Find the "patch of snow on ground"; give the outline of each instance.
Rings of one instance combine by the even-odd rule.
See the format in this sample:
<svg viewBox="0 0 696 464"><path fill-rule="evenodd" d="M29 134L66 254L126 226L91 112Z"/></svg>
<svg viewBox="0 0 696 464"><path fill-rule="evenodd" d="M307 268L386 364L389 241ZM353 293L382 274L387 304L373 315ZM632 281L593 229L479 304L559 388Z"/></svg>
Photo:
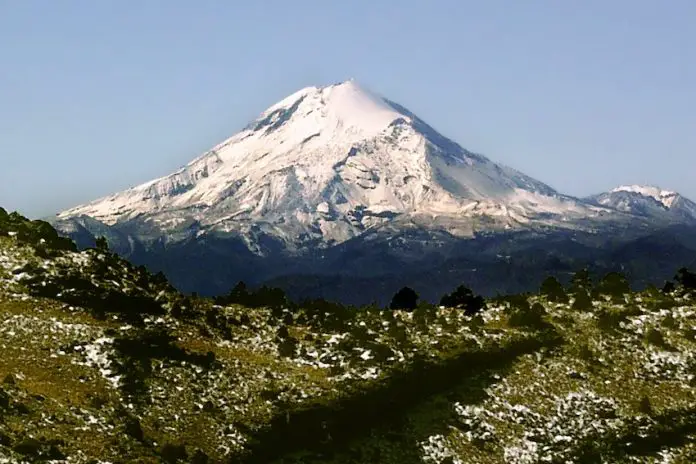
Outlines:
<svg viewBox="0 0 696 464"><path fill-rule="evenodd" d="M75 363L98 369L103 378L106 379L113 388L118 388L120 380L120 376L116 375L112 369L112 363L109 357L111 353L110 347L113 343L113 338L101 337L91 343L75 347L76 351L81 352L84 358L84 362L77 362Z"/></svg>

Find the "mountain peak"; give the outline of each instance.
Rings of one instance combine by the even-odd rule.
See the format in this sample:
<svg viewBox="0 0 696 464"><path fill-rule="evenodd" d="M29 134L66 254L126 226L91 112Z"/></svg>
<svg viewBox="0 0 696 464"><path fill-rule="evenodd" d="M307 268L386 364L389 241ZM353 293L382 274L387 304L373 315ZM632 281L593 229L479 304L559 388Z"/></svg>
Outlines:
<svg viewBox="0 0 696 464"><path fill-rule="evenodd" d="M674 221L692 223L696 222L696 203L676 192L652 185L625 184L603 193L589 197L585 199L592 203L624 212L669 222Z"/></svg>
<svg viewBox="0 0 696 464"><path fill-rule="evenodd" d="M611 193L626 192L636 193L646 197L650 197L663 204L665 207L670 208L673 204L675 199L679 196L677 192L661 189L660 187L651 185L635 185L622 185L611 190Z"/></svg>
<svg viewBox="0 0 696 464"><path fill-rule="evenodd" d="M108 224L127 223L169 238L209 232L240 235L249 240L251 250L261 234L275 237L289 248L328 246L344 242L370 229L392 223L427 223L428 218L437 218L439 226L457 235L470 235L478 216L489 216L488 227L514 227L531 221L591 214L585 206L561 195L546 185L519 172L468 151L439 133L404 107L376 94L351 79L334 85L303 88L264 111L244 129L197 158L175 173L62 213L60 219L86 215Z"/></svg>
<svg viewBox="0 0 696 464"><path fill-rule="evenodd" d="M362 86L354 78L340 83L322 87L313 86L303 88L264 111L257 120L251 123L247 128L257 128L266 127L265 121L272 123L272 127L279 127L285 121L293 117L306 120L305 127L314 121L318 132L321 126L346 135L373 136L384 130L397 118L409 119L407 115L403 114L388 103L385 99Z"/></svg>

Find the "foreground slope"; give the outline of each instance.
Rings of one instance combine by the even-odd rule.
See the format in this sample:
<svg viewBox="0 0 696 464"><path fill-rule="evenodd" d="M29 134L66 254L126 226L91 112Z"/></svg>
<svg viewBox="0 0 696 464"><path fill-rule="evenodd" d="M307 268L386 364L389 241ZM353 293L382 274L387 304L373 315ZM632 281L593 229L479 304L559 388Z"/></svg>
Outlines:
<svg viewBox="0 0 696 464"><path fill-rule="evenodd" d="M687 291L624 293L606 282L594 289L595 301L581 305L592 285L584 280L575 286L570 302L562 302L564 295L514 297L489 301L487 309L473 317L460 309L423 306L413 312L367 308L352 310L316 303L301 309L247 308L180 296L162 279L120 259L102 248L78 252L42 224L0 212L0 396L0 462L226 462L367 463L693 462L696 457L696 392L694 388L696 305Z"/></svg>

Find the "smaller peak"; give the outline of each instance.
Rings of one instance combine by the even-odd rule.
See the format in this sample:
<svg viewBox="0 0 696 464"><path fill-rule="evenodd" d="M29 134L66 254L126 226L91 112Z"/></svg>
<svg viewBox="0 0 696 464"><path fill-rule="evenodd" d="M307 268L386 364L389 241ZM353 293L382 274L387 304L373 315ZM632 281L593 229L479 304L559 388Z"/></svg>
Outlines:
<svg viewBox="0 0 696 464"><path fill-rule="evenodd" d="M652 198L666 207L670 209L679 196L677 192L666 190L654 185L639 185L635 184L633 185L623 185L611 190L610 193L628 192L638 194L644 197Z"/></svg>
<svg viewBox="0 0 696 464"><path fill-rule="evenodd" d="M653 185L645 185L634 184L630 185L622 185L611 190L612 193L621 192L629 192L641 194L641 195L653 197L659 200L661 198L677 195L677 193L673 191L665 190L657 186Z"/></svg>

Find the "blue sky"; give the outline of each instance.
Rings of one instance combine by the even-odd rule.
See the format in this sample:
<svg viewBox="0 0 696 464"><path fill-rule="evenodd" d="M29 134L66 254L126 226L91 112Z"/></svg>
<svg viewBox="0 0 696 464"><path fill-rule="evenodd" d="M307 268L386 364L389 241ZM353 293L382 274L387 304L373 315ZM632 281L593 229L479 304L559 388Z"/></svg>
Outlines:
<svg viewBox="0 0 696 464"><path fill-rule="evenodd" d="M329 84L353 77L370 89L403 104L444 134L471 150L518 169L566 193L579 196L595 193L623 183L650 183L677 190L696 200L696 4L693 0L529 1L496 0L370 1L333 2L300 0L251 2L167 0L0 0L0 205L36 218L169 173L235 132L271 104L304 86Z"/></svg>

